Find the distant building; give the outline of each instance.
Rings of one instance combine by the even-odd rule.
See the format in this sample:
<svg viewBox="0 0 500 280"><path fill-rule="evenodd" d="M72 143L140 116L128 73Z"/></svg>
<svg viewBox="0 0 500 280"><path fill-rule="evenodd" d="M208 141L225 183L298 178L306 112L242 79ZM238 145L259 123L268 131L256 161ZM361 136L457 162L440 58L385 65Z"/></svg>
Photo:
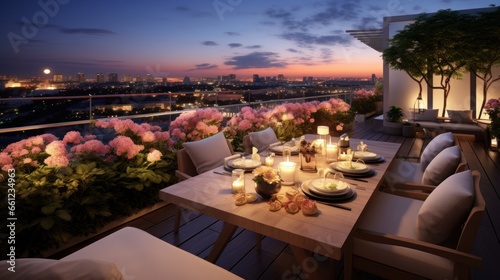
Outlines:
<svg viewBox="0 0 500 280"><path fill-rule="evenodd" d="M106 82L104 80L104 74L102 73L97 73L96 78L97 83L102 83Z"/></svg>
<svg viewBox="0 0 500 280"><path fill-rule="evenodd" d="M77 81L81 83L86 81L85 74L81 72L80 71L77 75Z"/></svg>
<svg viewBox="0 0 500 280"><path fill-rule="evenodd" d="M53 77L53 81L56 82L62 82L63 80L63 75L61 74L54 74Z"/></svg>
<svg viewBox="0 0 500 280"><path fill-rule="evenodd" d="M278 81L285 81L285 78L283 74L279 74L278 77Z"/></svg>
<svg viewBox="0 0 500 280"><path fill-rule="evenodd" d="M132 76L130 74L126 74L124 77L124 82L132 82Z"/></svg>
<svg viewBox="0 0 500 280"><path fill-rule="evenodd" d="M146 76L146 82L151 83L155 82L155 78L150 74L148 73Z"/></svg>
<svg viewBox="0 0 500 280"><path fill-rule="evenodd" d="M183 84L190 84L191 82L189 77L187 76L185 76L183 80Z"/></svg>
<svg viewBox="0 0 500 280"><path fill-rule="evenodd" d="M118 74L116 73L109 73L108 76L108 82L118 82Z"/></svg>
<svg viewBox="0 0 500 280"><path fill-rule="evenodd" d="M136 74L135 78L135 82L142 82L143 80L141 75L140 74Z"/></svg>
<svg viewBox="0 0 500 280"><path fill-rule="evenodd" d="M372 74L371 78L372 84L376 84L377 80L377 78L375 74Z"/></svg>

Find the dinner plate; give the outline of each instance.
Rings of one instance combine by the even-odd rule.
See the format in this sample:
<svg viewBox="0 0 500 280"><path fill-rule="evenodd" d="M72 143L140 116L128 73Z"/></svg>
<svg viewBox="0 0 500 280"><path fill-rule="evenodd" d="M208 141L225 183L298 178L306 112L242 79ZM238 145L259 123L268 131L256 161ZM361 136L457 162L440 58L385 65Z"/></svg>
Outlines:
<svg viewBox="0 0 500 280"><path fill-rule="evenodd" d="M340 172L345 176L343 177L350 178L366 178L374 176L376 173L377 172L373 169L369 169L367 172L363 173L354 173Z"/></svg>
<svg viewBox="0 0 500 280"><path fill-rule="evenodd" d="M326 202L338 201L342 201L353 200L356 196L356 192L353 188L349 188L349 191L341 195L336 196L332 196L317 194L311 191L309 187L311 180L306 180L308 181L304 181L301 185L301 189L304 194L308 197L315 200Z"/></svg>
<svg viewBox="0 0 500 280"><path fill-rule="evenodd" d="M328 196L336 196L345 194L349 192L350 186L347 182L340 180L329 178L319 178L311 180L308 186L310 191L316 194Z"/></svg>
<svg viewBox="0 0 500 280"><path fill-rule="evenodd" d="M363 159L363 160L366 164L375 163L379 163L385 161L385 158L383 156L379 155L375 158L371 159Z"/></svg>
<svg viewBox="0 0 500 280"><path fill-rule="evenodd" d="M297 155L299 152L297 148L298 147L286 145L276 145L274 146L269 147L269 151L273 152L279 155L281 155L282 154L285 147L290 149L292 155Z"/></svg>
<svg viewBox="0 0 500 280"><path fill-rule="evenodd" d="M227 166L234 169L238 168L246 170L252 170L256 168L262 164L260 160L246 159L241 158L237 158L237 159L230 160L227 162Z"/></svg>
<svg viewBox="0 0 500 280"><path fill-rule="evenodd" d="M379 156L375 153L366 151L354 151L353 154L353 158L356 159L368 160L377 158Z"/></svg>
<svg viewBox="0 0 500 280"><path fill-rule="evenodd" d="M330 164L330 167L336 170L343 172L355 174L368 172L371 169L363 163L359 162L341 161Z"/></svg>

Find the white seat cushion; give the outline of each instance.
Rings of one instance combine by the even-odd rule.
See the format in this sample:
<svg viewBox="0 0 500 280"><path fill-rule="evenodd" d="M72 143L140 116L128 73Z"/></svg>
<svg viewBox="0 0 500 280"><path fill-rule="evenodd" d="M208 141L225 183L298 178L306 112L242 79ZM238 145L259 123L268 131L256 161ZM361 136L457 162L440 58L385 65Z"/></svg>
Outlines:
<svg viewBox="0 0 500 280"><path fill-rule="evenodd" d="M420 166L420 163L412 162L398 159L394 159L390 167L387 171L385 177L385 181L390 185L394 183L419 183L422 181L423 173Z"/></svg>
<svg viewBox="0 0 500 280"><path fill-rule="evenodd" d="M224 165L224 158L232 155L223 132L219 132L219 133L210 137L196 141L190 142L186 142L182 144L192 161L196 168L198 174L200 174L220 166Z"/></svg>
<svg viewBox="0 0 500 280"><path fill-rule="evenodd" d="M453 136L451 132L446 132L448 133L443 133L438 135L429 142L422 153L420 160L421 170L424 171L433 158L439 154L443 150L448 147L454 146L454 140Z"/></svg>
<svg viewBox="0 0 500 280"><path fill-rule="evenodd" d="M209 262L172 245L139 229L130 227L126 227L87 246L74 253L67 256L61 260L78 260L84 258L89 258L109 261L115 263L125 276L125 279L146 279L150 280L177 279L241 279L241 278Z"/></svg>
<svg viewBox="0 0 500 280"><path fill-rule="evenodd" d="M15 260L14 272L7 270L12 266L6 261L0 262L0 279L21 280L35 279L40 280L67 279L82 280L95 279L118 280L125 279L119 268L113 262L86 258L74 260L60 260L33 258L23 258Z"/></svg>
<svg viewBox="0 0 500 280"><path fill-rule="evenodd" d="M448 115L451 123L456 123L471 124L473 123L472 114L472 110L447 110Z"/></svg>
<svg viewBox="0 0 500 280"><path fill-rule="evenodd" d="M439 109L428 109L421 113L416 113L415 116L415 121L427 121L436 122L438 117Z"/></svg>
<svg viewBox="0 0 500 280"><path fill-rule="evenodd" d="M421 179L422 184L437 186L447 178L453 174L454 174L460 162L461 158L461 154L459 146L456 145L451 147L446 148L442 151L433 159L431 161L423 173L422 180Z"/></svg>
<svg viewBox="0 0 500 280"><path fill-rule="evenodd" d="M466 216L470 211L472 207L474 199L474 184L471 170L467 170L456 174L449 177L436 187L424 202L419 212L416 222L418 233L418 239L437 244L443 242L450 237L453 232L464 222Z"/></svg>
<svg viewBox="0 0 500 280"><path fill-rule="evenodd" d="M416 239L417 230L415 222L423 201L408 198L381 192L375 192L370 200L369 204L362 213L358 226L359 228L379 232L392 234L409 238ZM433 279L452 279L453 273L453 262L443 258L416 250L389 245L379 244L355 238L353 240L353 254L362 257L428 278Z"/></svg>
<svg viewBox="0 0 500 280"><path fill-rule="evenodd" d="M261 131L255 132L250 132L249 135L252 145L257 148L259 152L261 152L268 148L269 146L270 145L279 141L273 129L269 127Z"/></svg>

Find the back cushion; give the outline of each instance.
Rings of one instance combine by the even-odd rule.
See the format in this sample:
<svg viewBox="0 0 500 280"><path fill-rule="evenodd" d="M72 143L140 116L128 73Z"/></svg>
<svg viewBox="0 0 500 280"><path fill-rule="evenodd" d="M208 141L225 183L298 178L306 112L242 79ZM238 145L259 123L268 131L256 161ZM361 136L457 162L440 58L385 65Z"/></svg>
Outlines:
<svg viewBox="0 0 500 280"><path fill-rule="evenodd" d="M269 127L261 131L255 132L250 132L249 135L251 141L253 145L253 146L257 148L259 152L261 152L268 148L270 144L274 143L279 142L279 141L273 129Z"/></svg>
<svg viewBox="0 0 500 280"><path fill-rule="evenodd" d="M430 141L422 153L420 160L421 170L424 171L432 160L436 156L443 150L448 147L454 146L454 141L453 136L451 132L450 132L440 134Z"/></svg>
<svg viewBox="0 0 500 280"><path fill-rule="evenodd" d="M474 181L470 169L462 172L452 175L446 179L434 189L424 202L418 214L416 223L417 227L417 235L420 240L437 244L441 243L450 237L455 230L459 230L459 226L463 223L472 208L474 199Z"/></svg>
<svg viewBox="0 0 500 280"><path fill-rule="evenodd" d="M223 132L219 132L219 133L213 136L203 139L196 141L183 143L183 146L191 159L193 163L196 167L198 174L200 174L215 168L224 164L224 158L232 155Z"/></svg>
<svg viewBox="0 0 500 280"><path fill-rule="evenodd" d="M454 174L460 162L461 158L461 154L459 146L456 145L451 147L446 148L437 155L429 164L425 170L423 174L422 180L422 184L437 186L448 177L453 174Z"/></svg>
<svg viewBox="0 0 500 280"><path fill-rule="evenodd" d="M450 122L455 123L473 124L472 115L472 110L447 110L448 115L450 119Z"/></svg>
<svg viewBox="0 0 500 280"><path fill-rule="evenodd" d="M415 121L429 121L436 122L438 117L439 109L428 109L421 113L416 113L415 116Z"/></svg>

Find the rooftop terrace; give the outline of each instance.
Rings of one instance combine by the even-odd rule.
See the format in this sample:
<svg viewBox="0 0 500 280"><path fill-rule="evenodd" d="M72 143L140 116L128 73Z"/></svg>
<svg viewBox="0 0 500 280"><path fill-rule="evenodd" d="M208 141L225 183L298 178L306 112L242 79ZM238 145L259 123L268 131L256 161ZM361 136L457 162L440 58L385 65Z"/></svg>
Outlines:
<svg viewBox="0 0 500 280"><path fill-rule="evenodd" d="M500 207L500 156L498 152L485 149L483 144L475 141L474 136L454 134L467 160L470 169L477 170L481 173L481 189L486 201L486 212L477 236L473 253L483 258L483 269L472 271L472 279L500 279L500 271L497 267L500 261ZM255 242L248 242L255 240L255 234L246 230L239 229L235 234L216 264L246 279L291 279L292 273L296 266L294 257L287 244L265 236L262 241L262 251L258 252L255 247ZM207 216L192 212L185 214L190 217L190 221L183 221L178 234L173 233L175 211L176 207L172 205L167 205L157 210L124 224L118 227L132 226L142 229L163 240L179 247L202 258L207 256L217 237L222 227L222 222ZM402 145L398 153L401 156L414 156L419 154L421 141L414 138L409 138L384 134L381 120L373 118L361 123L355 123L353 130L349 133L352 138L401 143ZM60 258L117 230L116 228L91 238L81 243L53 255L52 258ZM354 279L377 279L370 275L360 272L355 272ZM424 146L430 139L423 139ZM343 279L342 273L335 278ZM320 267L327 266L323 262Z"/></svg>

